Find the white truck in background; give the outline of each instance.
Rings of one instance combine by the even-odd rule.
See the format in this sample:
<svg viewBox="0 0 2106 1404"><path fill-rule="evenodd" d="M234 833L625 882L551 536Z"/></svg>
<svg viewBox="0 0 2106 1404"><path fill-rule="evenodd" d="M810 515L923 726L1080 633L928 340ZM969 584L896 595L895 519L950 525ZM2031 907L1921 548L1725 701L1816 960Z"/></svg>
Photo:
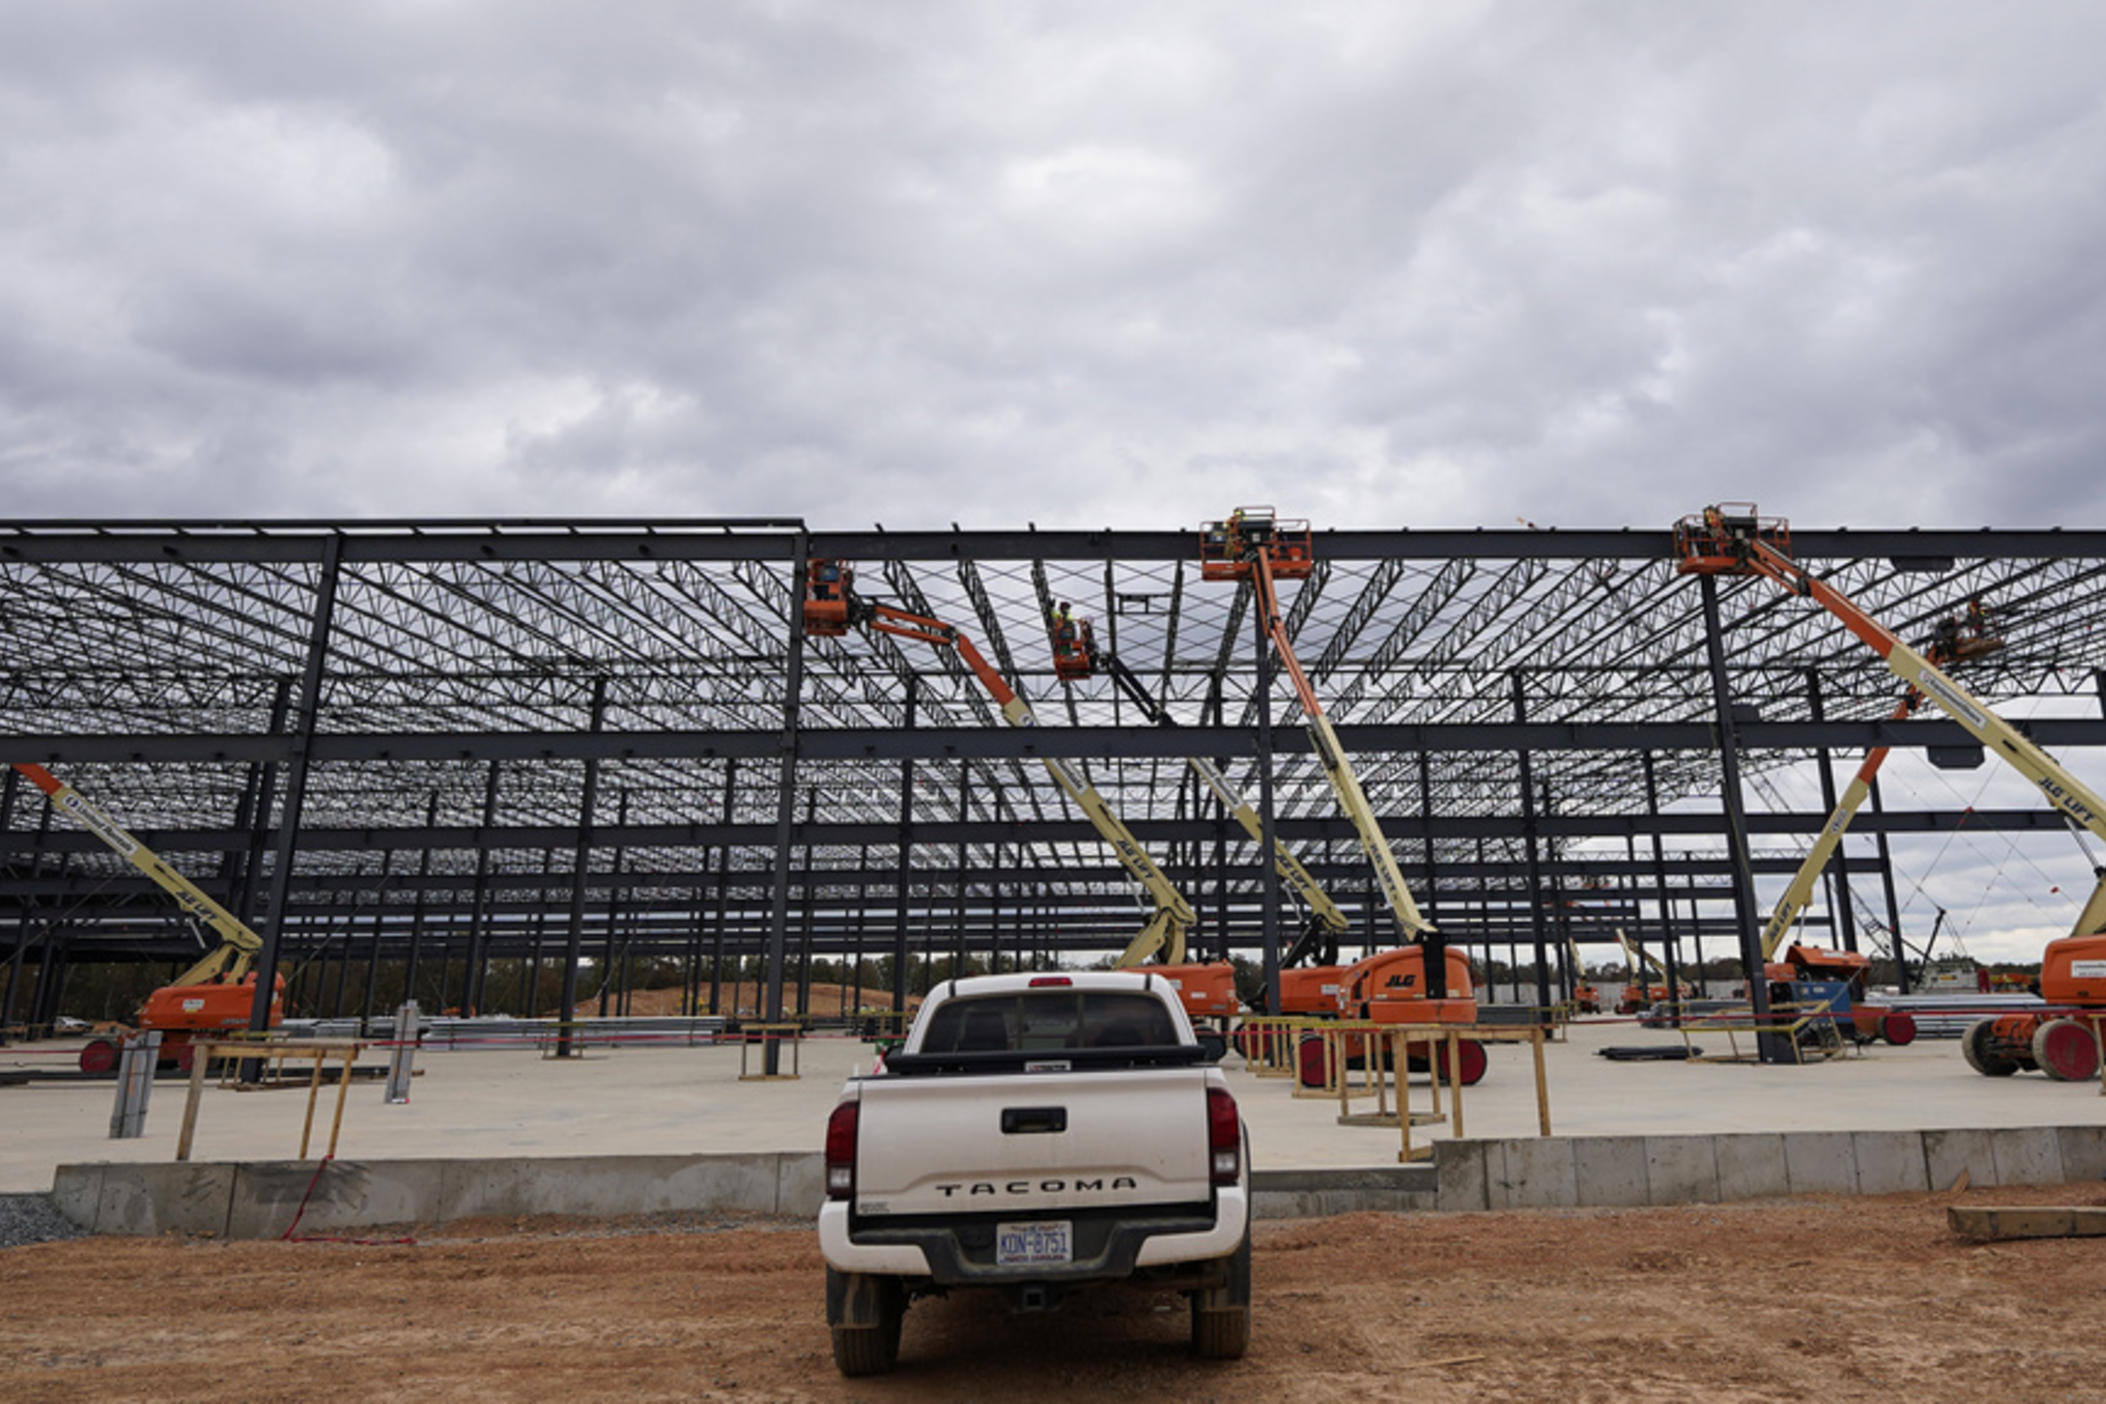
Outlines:
<svg viewBox="0 0 2106 1404"><path fill-rule="evenodd" d="M1248 1140L1218 1061L1222 1041L1197 1037L1172 984L1144 971L992 976L948 981L926 999L903 1045L869 1075L850 1079L828 1123L825 1154L826 1189L817 1227L827 1269L826 1308L837 1366L845 1376L882 1372L896 1362L905 1310L912 1297L963 1287L999 1288L1017 1311L1053 1310L1071 1286L1133 1281L1189 1295L1193 1349L1206 1358L1238 1358L1246 1351L1251 1320Z"/></svg>

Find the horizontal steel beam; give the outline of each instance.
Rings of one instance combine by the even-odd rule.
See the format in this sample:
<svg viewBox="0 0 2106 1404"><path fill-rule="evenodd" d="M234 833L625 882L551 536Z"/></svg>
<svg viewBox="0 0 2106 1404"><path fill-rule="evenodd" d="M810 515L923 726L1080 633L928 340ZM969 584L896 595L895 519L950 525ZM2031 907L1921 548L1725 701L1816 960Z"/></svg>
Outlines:
<svg viewBox="0 0 2106 1404"><path fill-rule="evenodd" d="M377 899L368 899L383 880L372 874L294 873L290 890L302 902L292 913L406 910L424 893L431 911L446 910L443 894L472 894L479 880L472 874L395 875ZM967 891L985 894L996 887L1013 899L1102 904L1128 886L1121 869L1108 865L1027 870L966 869ZM154 903L160 892L146 877L73 873L17 877L0 884L0 910L31 901ZM603 903L612 894L671 890L685 895L639 899L623 895L624 909L709 910L714 899L714 873L600 871L586 873L587 894ZM1493 878L1518 884L1528 871L1525 863L1489 861L1445 866L1436 884L1418 889L1422 905L1510 900L1512 893L1487 886ZM884 909L899 880L895 868L844 868L794 873L794 886L812 885L824 905L850 904L860 883L873 910ZM538 874L495 875L483 880L493 895L494 910L553 913L569 886L569 874L558 873L545 883ZM1649 860L1540 861L1539 868L1553 880L1571 879L1560 898L1570 901L1602 901L1609 895L1578 888L1580 879L1608 876L1646 877L1656 866ZM1367 875L1363 868L1315 863L1308 868L1349 909L1360 902ZM911 868L907 880L921 902L949 902L960 880L958 867ZM1668 857L1660 867L1671 877L1728 876L1733 868L1722 855ZM732 873L725 887L732 901L757 900L773 880L771 870L756 868ZM1785 875L1797 871L1796 857L1759 855L1752 861L1758 874ZM1655 900L1660 889L1643 880L1613 893L1621 901ZM1249 864L1228 874L1233 890L1254 890L1257 874ZM1203 908L1211 897L1212 875L1188 884ZM1878 873L1876 858L1848 858L1850 873ZM311 900L315 893L352 894L338 903ZM1685 888L1671 887L1669 896L1686 896Z"/></svg>
<svg viewBox="0 0 2106 1404"><path fill-rule="evenodd" d="M921 727L800 731L796 756L807 761L958 759L1253 757L1257 749L1253 732L1223 727L1158 728L1154 727L1034 728ZM716 731L567 733L445 732L414 734L321 734L314 738L309 760L321 764L398 761L775 759L783 755L780 731ZM1709 723L1485 723L1339 726L1336 732L1354 756L1456 752L1711 751L1716 737ZM86 763L283 763L291 760L292 739L267 735L68 735L0 734L0 756L58 765ZM1907 749L1973 745L1973 738L1951 720L1753 721L1737 728L1746 750L1866 749L1876 745ZM2041 718L2019 727L2043 747L2106 745L2106 719ZM1276 731L1275 754L1307 754L1311 743L1298 729Z"/></svg>
<svg viewBox="0 0 2106 1404"><path fill-rule="evenodd" d="M435 520L352 523L315 521L146 523L0 522L0 562L137 562L160 561L292 563L320 561L325 537L341 532L346 565L364 562L690 560L787 560L793 551L797 518L757 517L653 521ZM809 549L816 554L871 561L1017 560L1134 561L1197 559L1197 523L1191 530L812 531ZM1665 560L1673 556L1668 522L1653 528L1317 530L1315 555L1328 560L1578 559ZM1796 528L1792 535L1795 555L1807 562L1861 557L1916 561L2106 557L2106 531L2045 529L1871 530Z"/></svg>
<svg viewBox="0 0 2106 1404"><path fill-rule="evenodd" d="M471 827L304 828L300 837L300 852L464 852L574 848L579 832L574 826ZM594 825L594 847L632 852L728 847L737 850L773 850L774 825L693 823L673 825ZM1860 813L1851 830L1859 834L1951 832L1960 829L2009 832L2060 831L2067 827L2057 812L2044 808ZM1727 831L1723 814L1693 812L1537 816L1533 831L1542 838L1721 835ZM1066 819L1043 822L916 820L912 840L918 845L1095 844L1098 836L1086 822ZM1531 828L1521 816L1385 815L1379 821L1391 840L1522 838ZM794 825L793 844L813 849L896 848L901 830L893 823L812 822ZM133 832L147 847L163 853L246 852L252 840L244 830L185 830L141 828ZM42 837L29 830L0 831L0 859L34 853L105 853L101 841L86 832L55 829ZM1128 827L1152 846L1210 842L1217 834L1218 820L1133 820ZM1357 834L1346 819L1281 819L1277 831L1292 844L1357 841ZM1749 814L1749 831L1767 836L1816 833L1828 816L1807 811ZM1587 864L1618 861L1572 854L1564 861L1583 871L1602 871ZM1229 841L1247 856L1247 839L1232 829Z"/></svg>

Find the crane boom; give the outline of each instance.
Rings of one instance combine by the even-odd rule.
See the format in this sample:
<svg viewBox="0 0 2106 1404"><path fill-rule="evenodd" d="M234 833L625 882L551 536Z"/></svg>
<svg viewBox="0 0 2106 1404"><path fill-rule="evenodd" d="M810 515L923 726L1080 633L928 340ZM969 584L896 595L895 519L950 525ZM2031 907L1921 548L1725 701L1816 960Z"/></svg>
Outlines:
<svg viewBox="0 0 2106 1404"><path fill-rule="evenodd" d="M263 944L261 937L141 842L98 805L38 764L17 762L13 767L45 793L54 807L69 814L99 840L168 893L185 913L216 932L222 943L170 983L171 987L197 985L224 974L229 981L238 982Z"/></svg>
<svg viewBox="0 0 2106 1404"><path fill-rule="evenodd" d="M1682 573L1758 575L1825 608L1871 648L1903 683L1928 698L1992 752L2025 777L2067 821L2106 841L2106 801L1935 665L1839 591L1800 566L1788 553L1788 528L1780 519L1762 519L1747 504L1722 504L1676 523L1675 541ZM2101 872L2099 882L2078 918L2077 934L2088 934L2106 927L2106 872Z"/></svg>
<svg viewBox="0 0 2106 1404"><path fill-rule="evenodd" d="M1253 567L1250 574L1262 622L1302 704L1312 745L1343 811L1354 826L1361 848L1372 864L1393 916L1407 941L1416 941L1433 927L1421 913L1398 866L1376 816L1314 690L1295 655L1279 604L1273 576L1271 547L1259 544L1250 551Z"/></svg>
<svg viewBox="0 0 2106 1404"><path fill-rule="evenodd" d="M1159 953L1164 964L1183 964L1187 934L1197 921L1196 912L1106 800L1072 761L1061 757L1040 758L1062 791L1078 806L1130 875L1141 884L1155 907L1151 917L1118 958L1119 968L1138 965ZM1012 726L1035 727L1038 721L1029 707L964 633L948 623L877 602L852 600L850 618L875 631L951 648L995 701L1005 720Z"/></svg>

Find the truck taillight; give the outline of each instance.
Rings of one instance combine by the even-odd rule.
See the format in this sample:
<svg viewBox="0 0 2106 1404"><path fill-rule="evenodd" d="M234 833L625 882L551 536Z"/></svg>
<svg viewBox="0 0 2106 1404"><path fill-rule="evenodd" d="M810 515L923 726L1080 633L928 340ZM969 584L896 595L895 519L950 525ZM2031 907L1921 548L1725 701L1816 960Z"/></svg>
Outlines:
<svg viewBox="0 0 2106 1404"><path fill-rule="evenodd" d="M1064 976L1039 976L1031 978L1029 982L1029 988L1058 987L1072 987L1072 981L1070 977Z"/></svg>
<svg viewBox="0 0 2106 1404"><path fill-rule="evenodd" d="M837 1105L830 1117L827 1127L824 1156L827 1195L831 1200L852 1200L854 1192L854 1167L858 1126L859 1102L847 1101Z"/></svg>
<svg viewBox="0 0 2106 1404"><path fill-rule="evenodd" d="M1228 1091L1218 1088L1208 1088L1208 1133L1210 1152L1211 1181L1217 1185L1235 1185L1240 1174L1240 1119L1234 1098Z"/></svg>

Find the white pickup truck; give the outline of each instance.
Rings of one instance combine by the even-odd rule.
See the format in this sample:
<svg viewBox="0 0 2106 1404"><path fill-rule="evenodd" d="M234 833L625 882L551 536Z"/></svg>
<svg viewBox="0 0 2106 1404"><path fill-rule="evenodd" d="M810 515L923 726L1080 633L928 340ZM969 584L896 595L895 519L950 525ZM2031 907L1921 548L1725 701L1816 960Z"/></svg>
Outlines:
<svg viewBox="0 0 2106 1404"><path fill-rule="evenodd" d="M911 1297L970 1285L999 1288L1019 1311L1052 1310L1075 1284L1131 1280L1190 1295L1192 1344L1202 1357L1240 1358L1249 1334L1250 1258L1248 1140L1222 1071L1218 1038L1197 1038L1173 985L1145 972L998 975L946 982L927 998L902 1047L870 1075L850 1079L828 1123L825 1154L827 1194L817 1225L827 1269L826 1306L837 1366L847 1376L881 1372L896 1362L905 1308Z"/></svg>

